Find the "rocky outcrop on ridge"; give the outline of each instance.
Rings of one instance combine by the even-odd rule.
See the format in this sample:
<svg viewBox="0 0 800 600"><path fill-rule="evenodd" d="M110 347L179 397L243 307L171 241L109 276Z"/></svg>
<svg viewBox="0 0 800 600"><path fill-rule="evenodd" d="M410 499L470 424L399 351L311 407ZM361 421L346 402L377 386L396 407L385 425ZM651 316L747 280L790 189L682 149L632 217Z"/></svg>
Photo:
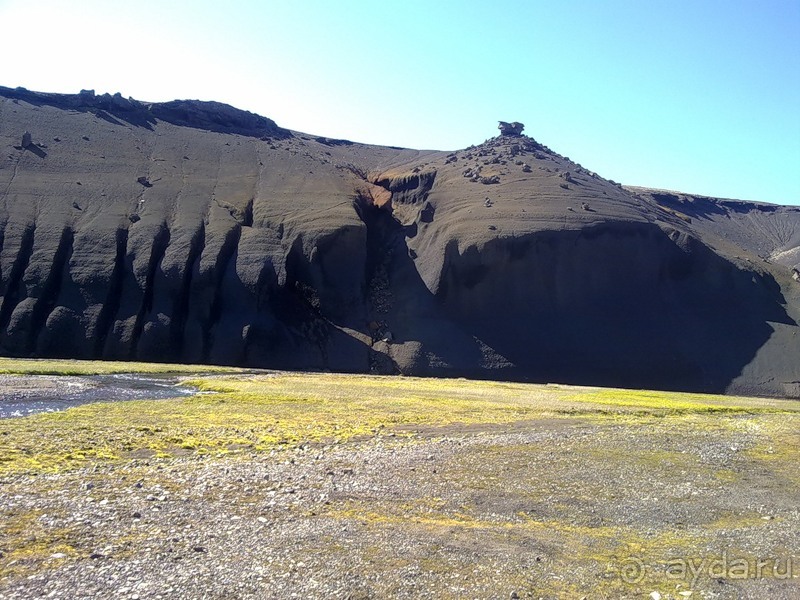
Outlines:
<svg viewBox="0 0 800 600"><path fill-rule="evenodd" d="M286 131L268 119L218 103L183 101L155 104L88 92L67 96L0 88L0 352L10 355L204 362L261 367L458 376L779 395L800 395L800 285L790 277L798 241L792 232L762 231L768 209L712 201L682 210L653 191L623 188L523 135L503 135L452 153L364 145ZM708 216L716 205L737 216L736 225ZM774 207L784 215L795 215L791 207Z"/></svg>
<svg viewBox="0 0 800 600"><path fill-rule="evenodd" d="M127 123L150 129L159 121L216 132L268 138L285 138L291 136L290 132L279 127L270 119L220 103L195 100L178 100L162 103L144 103L131 98L123 98L121 93L96 95L94 90L83 90L77 95L50 94L30 91L24 88L7 88L0 86L0 95L15 102L22 101L31 106L50 106L67 110L90 113L113 124Z"/></svg>
<svg viewBox="0 0 800 600"><path fill-rule="evenodd" d="M524 124L517 122L512 122L510 123L502 121L499 121L498 128L502 135L521 135L524 128Z"/></svg>

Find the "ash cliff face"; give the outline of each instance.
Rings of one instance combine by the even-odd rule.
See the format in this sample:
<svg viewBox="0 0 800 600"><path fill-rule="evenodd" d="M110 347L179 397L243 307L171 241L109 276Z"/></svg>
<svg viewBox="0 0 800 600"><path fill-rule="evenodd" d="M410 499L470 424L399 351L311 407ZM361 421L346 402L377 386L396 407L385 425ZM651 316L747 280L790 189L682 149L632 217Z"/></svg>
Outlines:
<svg viewBox="0 0 800 600"><path fill-rule="evenodd" d="M799 241L792 231L800 220L800 210L677 195L615 185L524 135L503 135L462 151L438 152L371 146L289 132L268 119L216 103L187 101L153 104L93 93L65 96L0 88L0 350L4 355L203 362L261 367L475 377L790 396L800 395L800 284L791 278ZM783 216L765 226L775 211Z"/></svg>

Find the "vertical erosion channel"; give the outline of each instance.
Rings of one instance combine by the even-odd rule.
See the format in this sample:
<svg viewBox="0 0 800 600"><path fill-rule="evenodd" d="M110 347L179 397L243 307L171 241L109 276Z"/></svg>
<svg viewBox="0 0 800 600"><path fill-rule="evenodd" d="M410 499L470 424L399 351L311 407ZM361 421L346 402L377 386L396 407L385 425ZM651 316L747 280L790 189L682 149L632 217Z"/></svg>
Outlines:
<svg viewBox="0 0 800 600"><path fill-rule="evenodd" d="M36 227L34 223L26 228L21 237L20 248L14 261L8 281L8 285L5 291L2 305L0 308L0 334L5 332L14 309L20 300L19 295L19 288L24 274L29 264L33 252L34 236Z"/></svg>
<svg viewBox="0 0 800 600"><path fill-rule="evenodd" d="M144 324L145 317L151 312L153 303L154 291L154 284L156 272L163 258L169 244L171 233L165 222L156 235L152 244L151 251L145 283L145 289L143 294L141 306L137 315L131 340L130 351L130 358L134 360L137 356L139 340L140 340Z"/></svg>
<svg viewBox="0 0 800 600"><path fill-rule="evenodd" d="M393 218L389 209L376 206L370 196L362 192L357 192L354 202L354 208L367 229L366 241L367 245L365 266L366 298L368 327L371 340L371 347L369 355L369 367L371 373L394 374L401 372L399 367L386 352L381 352L375 345L391 336L388 321L392 305L390 277L393 255L399 240L403 239L403 226Z"/></svg>
<svg viewBox="0 0 800 600"><path fill-rule="evenodd" d="M49 274L44 283L41 294L32 311L31 320L26 349L28 353L36 352L36 342L46 322L47 318L53 310L59 296L65 271L68 267L69 261L73 251L74 233L71 227L65 227L62 232Z"/></svg>
<svg viewBox="0 0 800 600"><path fill-rule="evenodd" d="M109 284L109 289L97 320L95 329L96 333L94 351L95 357L99 358L103 356L107 338L119 309L122 296L128 240L128 229L119 227L116 232L116 251L114 265Z"/></svg>

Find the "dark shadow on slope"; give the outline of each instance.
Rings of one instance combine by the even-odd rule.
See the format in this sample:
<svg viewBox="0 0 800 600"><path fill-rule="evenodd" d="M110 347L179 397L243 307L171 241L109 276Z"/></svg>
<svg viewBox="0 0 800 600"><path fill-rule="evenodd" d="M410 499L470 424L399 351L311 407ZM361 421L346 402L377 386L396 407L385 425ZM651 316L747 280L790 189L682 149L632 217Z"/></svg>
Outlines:
<svg viewBox="0 0 800 600"><path fill-rule="evenodd" d="M40 158L44 158L48 155L43 149L35 144L29 144L25 149Z"/></svg>
<svg viewBox="0 0 800 600"><path fill-rule="evenodd" d="M95 357L99 358L103 357L103 353L109 333L113 326L114 320L119 310L123 289L125 270L125 261L128 244L128 228L118 228L115 235L116 239L116 249L113 269L109 281L108 290L100 312L98 316L95 329L96 335L93 351Z"/></svg>
<svg viewBox="0 0 800 600"><path fill-rule="evenodd" d="M99 118L114 125L121 126L125 123L115 118L104 110L97 110L94 114Z"/></svg>
<svg viewBox="0 0 800 600"><path fill-rule="evenodd" d="M517 238L490 240L480 251L474 246L459 254L454 243L448 246L439 297L448 312L476 336L514 363L514 379L623 387L723 393L774 332L769 322L796 325L786 312L780 288L770 275L741 270L692 238L674 241L654 225L611 224L577 232L544 232Z"/></svg>

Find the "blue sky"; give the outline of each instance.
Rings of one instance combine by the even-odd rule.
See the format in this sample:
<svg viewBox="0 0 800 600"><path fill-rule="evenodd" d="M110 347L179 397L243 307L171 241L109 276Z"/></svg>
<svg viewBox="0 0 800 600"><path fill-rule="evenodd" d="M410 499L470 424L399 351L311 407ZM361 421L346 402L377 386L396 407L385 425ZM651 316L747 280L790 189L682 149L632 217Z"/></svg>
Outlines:
<svg viewBox="0 0 800 600"><path fill-rule="evenodd" d="M270 117L280 125L305 132L371 143L422 148L455 149L478 143L496 134L496 120L521 120L530 136L606 177L626 183L718 196L800 204L800 0L569 0L419 1L301 1L221 2L0 0L0 39L5 40L0 85L66 93L88 88L153 101L188 98L222 101Z"/></svg>

